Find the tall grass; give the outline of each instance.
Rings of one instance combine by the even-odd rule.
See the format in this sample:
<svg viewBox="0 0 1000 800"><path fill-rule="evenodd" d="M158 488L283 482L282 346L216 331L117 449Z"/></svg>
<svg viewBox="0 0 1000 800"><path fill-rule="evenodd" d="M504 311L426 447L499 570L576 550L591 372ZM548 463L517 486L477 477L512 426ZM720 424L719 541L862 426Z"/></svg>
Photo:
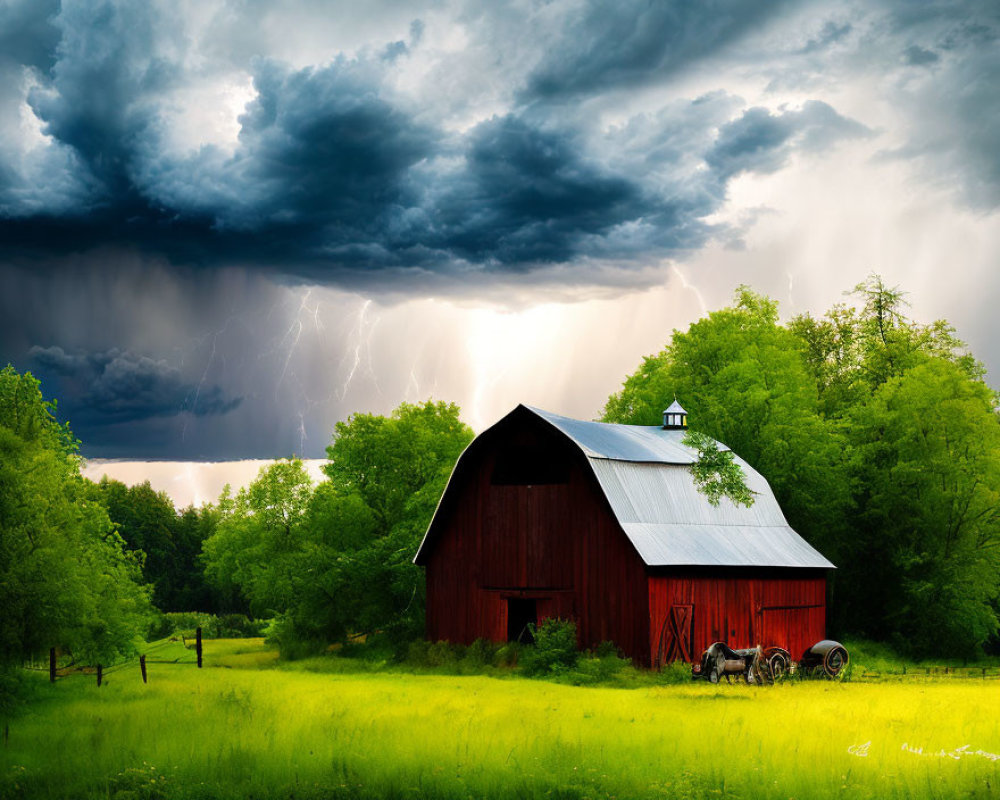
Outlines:
<svg viewBox="0 0 1000 800"><path fill-rule="evenodd" d="M150 684L143 685L137 668L115 672L99 690L90 678L75 678L39 688L40 698L10 723L9 740L0 751L0 797L48 798L411 797L613 797L874 798L991 796L1000 776L1000 762L973 751L1000 754L1000 701L994 681L958 681L859 685L802 681L766 688L706 683L633 689L581 688L544 682L471 676L327 673L268 668L271 657L252 643L216 643L206 647L207 668L150 664Z"/></svg>

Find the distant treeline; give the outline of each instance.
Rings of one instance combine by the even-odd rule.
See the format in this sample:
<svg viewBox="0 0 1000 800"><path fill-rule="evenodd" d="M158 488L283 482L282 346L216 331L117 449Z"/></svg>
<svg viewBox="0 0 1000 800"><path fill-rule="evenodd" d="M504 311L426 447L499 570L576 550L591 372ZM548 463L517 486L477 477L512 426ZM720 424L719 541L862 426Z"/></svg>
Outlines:
<svg viewBox="0 0 1000 800"><path fill-rule="evenodd" d="M663 352L646 358L605 406L605 421L657 425L663 408L676 396L687 409L692 428L726 443L768 479L792 526L839 566L830 581L829 628L834 635L854 634L889 642L913 655L974 655L997 634L1000 590L1000 427L996 393L984 383L984 371L945 321L922 325L907 318L903 294L874 277L854 289L855 304L840 304L818 319L807 314L779 323L777 303L741 286L732 304L673 334ZM107 479L94 483L80 477L77 442L33 377L8 367L0 371L0 614L0 661L9 667L54 645L84 661L109 663L134 648L135 637L163 628L162 612L210 612L270 620L266 632L288 657L320 651L330 643L377 632L400 646L423 634L424 589L422 572L411 561L456 459L473 436L453 403L403 404L389 416L356 414L335 427L322 482L315 486L298 459L276 461L234 495L227 487L217 503L178 511L164 493Z"/></svg>

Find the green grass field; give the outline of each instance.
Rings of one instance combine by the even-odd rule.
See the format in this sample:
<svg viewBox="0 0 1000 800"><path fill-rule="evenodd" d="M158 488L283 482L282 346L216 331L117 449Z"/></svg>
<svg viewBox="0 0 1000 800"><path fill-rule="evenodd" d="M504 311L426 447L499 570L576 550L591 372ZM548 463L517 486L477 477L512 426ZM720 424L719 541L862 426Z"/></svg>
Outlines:
<svg viewBox="0 0 1000 800"><path fill-rule="evenodd" d="M317 797L661 798L992 797L1000 791L1000 684L993 680L931 679L877 683L792 682L767 688L705 683L623 689L576 687L523 679L351 671L343 658L294 667L279 666L258 640L207 641L205 666L149 664L150 683L143 686L137 666L111 673L100 689L92 676L67 677L51 687L40 674L34 700L12 720L0 756L0 795L4 798L310 798ZM181 658L191 654L172 644Z"/></svg>

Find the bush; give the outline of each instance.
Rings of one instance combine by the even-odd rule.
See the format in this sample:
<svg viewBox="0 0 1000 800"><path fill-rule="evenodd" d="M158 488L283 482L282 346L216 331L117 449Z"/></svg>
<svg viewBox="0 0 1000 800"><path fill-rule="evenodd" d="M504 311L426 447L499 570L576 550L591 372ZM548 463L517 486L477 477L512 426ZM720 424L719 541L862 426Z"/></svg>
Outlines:
<svg viewBox="0 0 1000 800"><path fill-rule="evenodd" d="M540 626L528 625L535 641L533 646L525 647L520 653L520 666L525 675L535 676L562 672L575 669L580 657L577 647L577 630L574 622L555 618L545 619Z"/></svg>
<svg viewBox="0 0 1000 800"><path fill-rule="evenodd" d="M466 648L462 661L464 666L471 671L479 671L486 667L495 666L497 654L500 648L498 644L483 638L479 638Z"/></svg>
<svg viewBox="0 0 1000 800"><path fill-rule="evenodd" d="M266 627L264 633L266 642L278 648L280 658L290 660L296 660L321 654L326 650L326 642L301 636L295 628L293 621L286 615L277 615Z"/></svg>
<svg viewBox="0 0 1000 800"><path fill-rule="evenodd" d="M231 614L219 616L201 612L171 612L162 615L155 619L147 631L147 640L152 641L176 634L192 639L198 626L202 628L202 637L208 639L223 638L250 638L262 636L268 623L266 620L252 620L241 614Z"/></svg>
<svg viewBox="0 0 1000 800"><path fill-rule="evenodd" d="M675 661L663 666L659 673L659 682L669 684L691 683L692 679L692 668L691 664L681 661Z"/></svg>
<svg viewBox="0 0 1000 800"><path fill-rule="evenodd" d="M494 657L494 662L497 667L506 668L517 667L523 647L519 642L507 642L499 646Z"/></svg>

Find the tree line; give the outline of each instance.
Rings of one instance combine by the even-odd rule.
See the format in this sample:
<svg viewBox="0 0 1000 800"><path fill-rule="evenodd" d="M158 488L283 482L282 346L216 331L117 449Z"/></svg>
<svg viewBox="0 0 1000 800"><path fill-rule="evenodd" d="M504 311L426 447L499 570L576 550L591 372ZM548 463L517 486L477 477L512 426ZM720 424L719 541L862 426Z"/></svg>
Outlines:
<svg viewBox="0 0 1000 800"><path fill-rule="evenodd" d="M984 382L984 370L944 321L923 325L906 317L905 295L873 276L822 317L803 314L781 323L776 302L741 286L731 306L711 313L671 337L663 351L646 358L605 405L604 421L658 425L663 406L676 396L686 408L693 428L730 446L768 479L791 525L839 567L830 579L829 630L892 642L913 655L972 655L997 635L1000 604L1000 426L997 394ZM335 426L322 482L314 485L299 459L280 460L264 468L250 485L201 508L175 509L169 498L146 483L131 487L106 478L94 484L80 476L79 443L43 396L38 381L9 367L0 371L0 618L0 663L8 668L55 645L87 664L128 655L162 610L240 613L271 621L267 633L287 657L319 652L330 643L375 632L401 643L423 635L424 593L422 572L411 561L459 454L473 437L453 403L403 404L388 416L359 413Z"/></svg>

